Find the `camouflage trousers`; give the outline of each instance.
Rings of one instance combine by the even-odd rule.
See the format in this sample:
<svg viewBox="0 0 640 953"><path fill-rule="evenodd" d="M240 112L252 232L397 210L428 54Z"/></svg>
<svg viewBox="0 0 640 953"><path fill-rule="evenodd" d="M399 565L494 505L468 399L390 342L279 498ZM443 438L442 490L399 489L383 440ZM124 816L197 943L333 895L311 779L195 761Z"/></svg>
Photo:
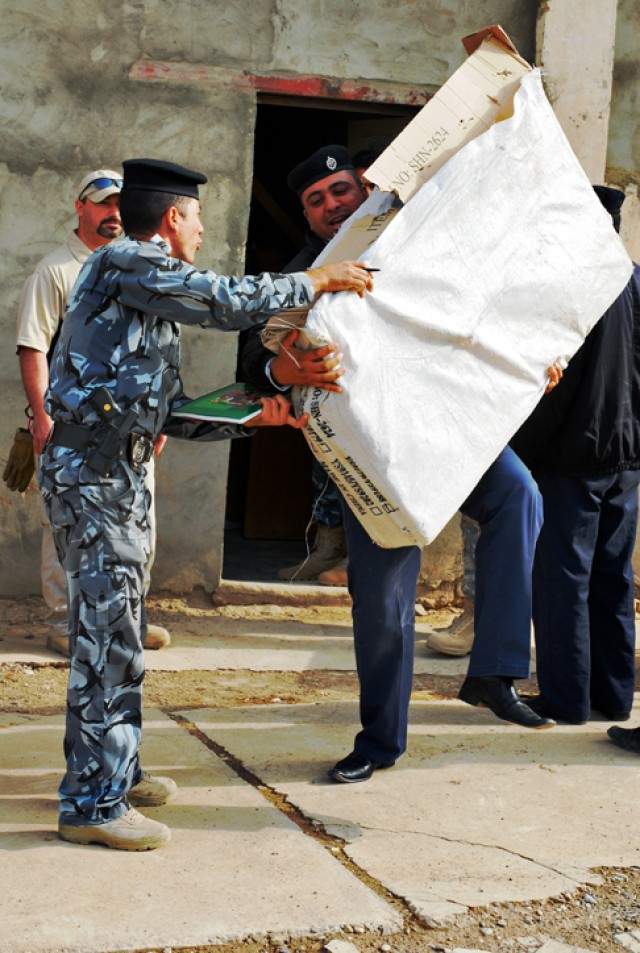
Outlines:
<svg viewBox="0 0 640 953"><path fill-rule="evenodd" d="M50 617L57 617L64 621L64 632L67 626L66 621L67 612L66 603L66 577L59 562L51 530L45 512L42 517L41 574L42 596L49 610L46 620L50 624ZM145 595L149 590L151 579L151 572L155 558L156 546L156 526L154 501L155 495L155 457L146 464L145 484L151 495L151 504L148 512L150 535L150 552L148 561L145 566Z"/></svg>
<svg viewBox="0 0 640 953"><path fill-rule="evenodd" d="M127 793L140 779L139 749L141 730L142 685L144 676L143 640L146 627L144 605L144 567L149 554L148 495L142 474L136 474L126 463L119 463L113 478L102 478L84 464L76 453L49 445L40 458L41 493L67 583L70 662L64 747L67 769L59 789L61 820L66 824L101 824L128 811Z"/></svg>

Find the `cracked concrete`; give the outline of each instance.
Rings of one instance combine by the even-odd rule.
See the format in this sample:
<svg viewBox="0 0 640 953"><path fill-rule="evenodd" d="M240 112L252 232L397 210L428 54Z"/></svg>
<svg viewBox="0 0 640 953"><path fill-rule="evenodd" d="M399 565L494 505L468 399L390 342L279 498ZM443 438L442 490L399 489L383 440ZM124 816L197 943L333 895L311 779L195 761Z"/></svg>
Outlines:
<svg viewBox="0 0 640 953"><path fill-rule="evenodd" d="M640 863L640 851L635 843L619 839L640 777L636 763L621 757L605 739L605 722L538 733L499 724L490 714L471 710L456 700L413 703L408 754L393 769L377 772L369 784L336 786L325 779L326 768L349 749L357 711L333 706L273 706L241 710L213 710L188 713L202 732L215 738L265 783L286 796L306 817L321 823L327 833L345 842L345 852L360 868L423 917L438 918L494 901L538 899L572 889L579 883L597 882L590 870L597 865L632 866Z"/></svg>
<svg viewBox="0 0 640 953"><path fill-rule="evenodd" d="M69 953L208 944L269 932L297 934L338 931L345 922L392 932L399 927L400 917L384 900L362 883L311 836L304 836L296 825L194 737L159 712L146 713L144 752L147 769L174 777L181 788L178 801L145 812L170 824L173 840L165 850L134 854L61 843L55 833L57 807L55 791L59 770L63 723L60 717L1 716L2 796L0 803L0 843L11 872L5 870L0 905L3 953L48 953L53 950Z"/></svg>
<svg viewBox="0 0 640 953"><path fill-rule="evenodd" d="M628 827L628 805L636 802L640 762L606 742L606 721L533 733L497 722L491 714L453 700L415 701L411 710L409 750L393 769L377 772L367 785L334 785L325 770L350 749L357 722L357 699L346 703L278 704L172 712L146 711L142 753L146 770L173 776L181 787L176 801L147 813L170 824L172 844L156 852L129 854L61 843L56 837L56 789L62 766L62 716L0 715L0 837L3 889L0 895L1 953L90 953L218 943L271 934L293 936L335 932L346 925L390 933L401 929L404 913L412 911L426 921L441 921L492 902L542 899L596 880L595 866L640 866L640 849L634 839L620 836ZM238 631L234 647L215 633L193 646L190 639L169 651L149 656L150 668L197 668L205 657L229 668L231 654L244 665L259 633ZM274 671L298 663L307 650L302 631L296 639L290 631L277 647L273 632L266 635ZM318 666L346 660L341 637L314 658ZM418 667L429 672L435 660L419 652ZM564 953L575 949L556 944L544 953ZM463 659L450 661L449 672L467 667ZM11 645L4 643L3 661L11 661ZM31 660L43 663L37 645ZM264 643L259 665L268 664Z"/></svg>

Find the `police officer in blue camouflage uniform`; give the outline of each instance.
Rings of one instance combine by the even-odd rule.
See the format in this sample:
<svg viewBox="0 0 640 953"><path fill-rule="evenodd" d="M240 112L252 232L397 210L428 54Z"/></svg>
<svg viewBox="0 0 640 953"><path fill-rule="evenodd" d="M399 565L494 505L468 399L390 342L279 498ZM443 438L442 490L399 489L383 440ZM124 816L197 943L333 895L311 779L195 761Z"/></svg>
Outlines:
<svg viewBox="0 0 640 953"><path fill-rule="evenodd" d="M251 326L284 309L307 305L325 291L353 290L362 295L372 288L371 277L362 264L350 261L293 274L235 278L192 267L203 233L197 187L207 181L204 175L161 160L138 159L125 162L120 214L127 237L98 249L85 263L71 297L53 359L45 406L55 425L38 461L41 491L67 581L71 656L64 749L68 768L60 786L59 835L65 840L129 850L150 850L170 840L169 828L140 814L133 805L162 805L178 790L172 779L151 777L140 768L141 692L144 675L143 641L145 626L143 572L148 553L148 497L144 483L144 468L161 433L196 440L216 440L250 433L239 425L172 420L171 415L185 400L180 377L180 323L227 331ZM291 416L289 401L281 396L263 399L263 410L251 425L304 425Z"/></svg>

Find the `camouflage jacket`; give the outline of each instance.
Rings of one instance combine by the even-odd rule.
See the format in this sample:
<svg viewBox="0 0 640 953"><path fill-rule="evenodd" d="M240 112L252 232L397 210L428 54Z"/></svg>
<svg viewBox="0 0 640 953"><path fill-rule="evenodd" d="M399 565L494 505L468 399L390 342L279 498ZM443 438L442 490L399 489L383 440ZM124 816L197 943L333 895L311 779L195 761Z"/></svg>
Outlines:
<svg viewBox="0 0 640 953"><path fill-rule="evenodd" d="M54 420L89 425L99 421L88 399L92 391L105 384L122 411L134 410L137 416L133 430L155 439L162 431L185 437L199 436L181 425L166 426L172 411L188 399L183 393L180 375L180 324L186 324L226 331L237 330L264 323L271 315L285 309L309 304L313 297L312 281L302 273L283 275L266 273L257 277L225 277L210 271L199 271L191 265L171 257L169 247L156 235L153 240L141 242L127 238L105 245L89 257L81 271L71 296L51 365L50 385L45 398L45 409ZM209 432L216 427L208 424L204 428Z"/></svg>

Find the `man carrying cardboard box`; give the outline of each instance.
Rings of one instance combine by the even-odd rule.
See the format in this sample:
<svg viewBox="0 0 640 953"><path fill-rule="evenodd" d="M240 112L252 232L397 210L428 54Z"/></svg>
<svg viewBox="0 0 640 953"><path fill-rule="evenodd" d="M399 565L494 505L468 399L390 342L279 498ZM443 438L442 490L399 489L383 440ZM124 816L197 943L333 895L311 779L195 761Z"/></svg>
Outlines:
<svg viewBox="0 0 640 953"><path fill-rule="evenodd" d="M286 182L300 200L303 212L309 226L306 245L283 269L284 274L309 268L346 219L365 201L366 193L347 149L340 145L328 145L317 150L291 170ZM295 346L299 331L294 329L284 338L277 356L263 345L261 338L262 327L255 327L248 333L242 353L243 378L263 392L289 392L292 386L316 387L340 392L338 379L344 372L340 365L340 356L332 344L309 351ZM312 475L314 498L312 516L317 528L313 549L302 562L279 571L280 578L294 581L317 580L324 584L346 585L346 546L340 495L333 482L317 461L312 458Z"/></svg>
<svg viewBox="0 0 640 953"><path fill-rule="evenodd" d="M351 753L329 772L334 781L366 781L376 769L390 766L405 749L414 646L414 602L420 552L458 508L479 523L474 645L460 698L471 705L486 705L500 718L528 728L548 728L554 721L533 711L516 693L513 681L529 677L532 561L541 521L541 494L520 459L504 446L540 398L553 355L568 360L629 278L630 264L551 110L539 76L491 30L474 53L367 172L367 178L406 204L369 242L369 226L387 209L374 193L322 255L322 262L350 247L382 271L375 295L357 312L350 296L320 301L307 322L309 335L339 342L349 369L341 395L305 392L299 406L311 415L305 435L352 508L345 516L362 726Z"/></svg>
<svg viewBox="0 0 640 953"><path fill-rule="evenodd" d="M461 511L479 523L480 533L476 551L475 637L467 675L458 696L468 704L489 708L499 719L528 728L543 729L556 725L552 719L537 714L520 699L513 685L515 679L529 677L532 566L536 543L542 522L542 501L536 483L516 454L507 446L462 506ZM413 673L415 600L421 550L416 546L385 549L375 544L352 512L345 507L345 524L349 555L349 589L353 602L354 641L360 689L361 730L356 736L353 751L328 772L334 781L351 783L368 780L375 770L392 766L406 749L409 705Z"/></svg>

